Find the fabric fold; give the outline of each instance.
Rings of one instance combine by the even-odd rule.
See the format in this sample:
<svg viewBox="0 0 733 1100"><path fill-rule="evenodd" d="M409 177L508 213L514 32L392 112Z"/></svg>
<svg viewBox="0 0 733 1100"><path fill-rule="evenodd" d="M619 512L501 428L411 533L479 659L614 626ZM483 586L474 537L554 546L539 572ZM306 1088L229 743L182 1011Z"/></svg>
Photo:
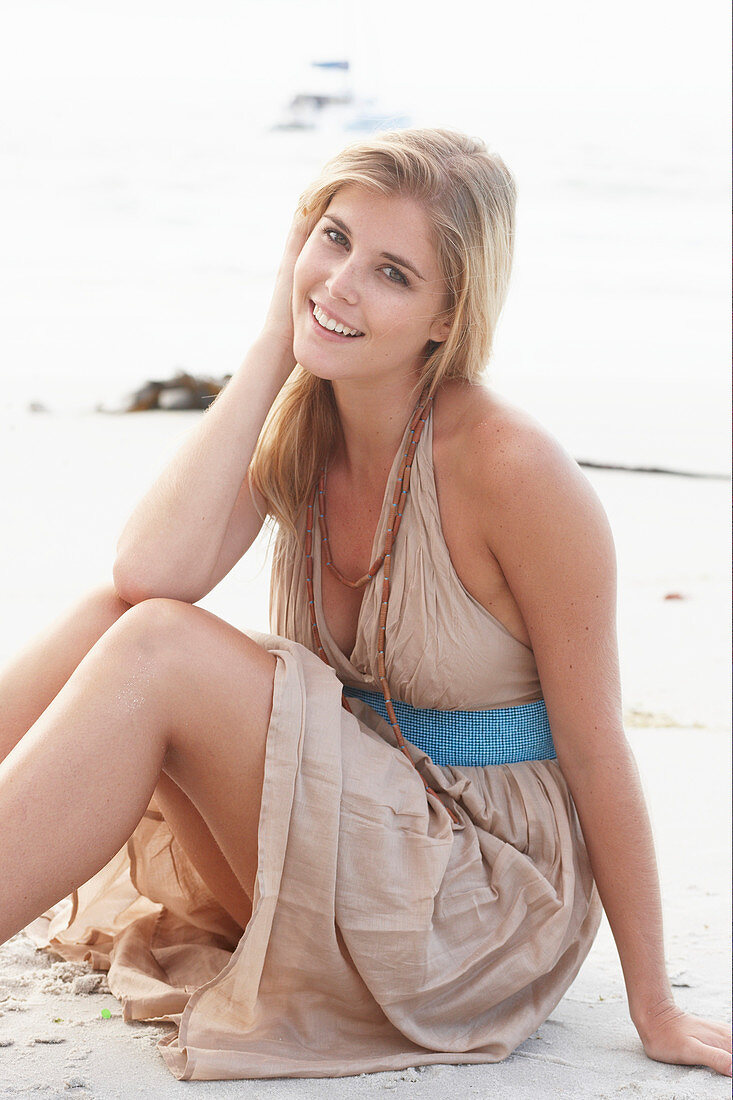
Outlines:
<svg viewBox="0 0 733 1100"><path fill-rule="evenodd" d="M157 1045L170 1072L181 1080L341 1076L427 1064L496 1062L506 1057L545 1020L574 979L593 942L602 913L573 800L556 759L484 766L440 765L407 739L409 759L397 747L391 726L361 699L351 700L352 714L342 706L342 684L373 688L381 581L378 573L364 597L353 654L340 653L329 633L321 602L319 538L314 539L314 593L322 639L333 668L314 655L302 557L280 545L272 575L272 634L248 633L277 657L258 831L258 863L251 919L243 930L223 908L182 850L154 799L127 843L99 873L25 930L38 946L104 970L128 1020L167 1020L176 1026ZM455 573L442 532L433 470L431 413L416 452L408 498L393 555L386 661L392 696L415 707L476 710L517 705L542 698L533 653L470 596ZM387 483L374 546L382 539L400 453Z"/></svg>
<svg viewBox="0 0 733 1100"><path fill-rule="evenodd" d="M555 761L486 768L441 767L408 742L416 768L394 747L392 729L356 699L354 715L341 706L341 686L332 669L299 644L275 635L251 635L278 657L266 754L253 914L243 933L217 902L176 843L161 813L151 806L124 849L79 891L75 919L67 903L34 922L36 942L67 958L85 958L109 972L110 990L123 1001L125 1019L167 1019L178 1026L157 1044L168 1068L179 1080L341 1075L436 1062L494 1061L504 1057L545 1019L574 977L591 943L601 913L572 803ZM457 812L459 824L452 822L443 799ZM426 794L421 775L437 794Z"/></svg>

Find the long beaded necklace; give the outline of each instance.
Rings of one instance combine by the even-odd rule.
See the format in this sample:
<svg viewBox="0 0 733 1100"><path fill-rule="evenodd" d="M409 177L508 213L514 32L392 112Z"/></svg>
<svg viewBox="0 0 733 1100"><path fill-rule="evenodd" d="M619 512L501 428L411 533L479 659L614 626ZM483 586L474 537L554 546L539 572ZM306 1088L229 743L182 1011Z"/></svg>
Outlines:
<svg viewBox="0 0 733 1100"><path fill-rule="evenodd" d="M326 664L331 664L322 644L316 616L313 581L313 532L314 510L317 504L326 566L340 582L353 589L361 588L374 578L379 569L384 565L382 599L380 611L377 661L380 685L391 725L399 748L414 767L415 766L397 720L386 674L385 653L387 611L390 592L390 581L393 543L399 529L409 489L410 473L416 449L433 402L432 396L422 396L410 421L408 438L395 486L383 551L374 561L365 575L355 581L346 578L333 563L327 528L325 491L326 479L326 464L322 469L311 501L308 506L305 538L306 584L313 639L318 654ZM426 791L439 796L420 775ZM352 711L344 695L341 699L345 709ZM449 808L445 807L453 821L458 823L458 819Z"/></svg>

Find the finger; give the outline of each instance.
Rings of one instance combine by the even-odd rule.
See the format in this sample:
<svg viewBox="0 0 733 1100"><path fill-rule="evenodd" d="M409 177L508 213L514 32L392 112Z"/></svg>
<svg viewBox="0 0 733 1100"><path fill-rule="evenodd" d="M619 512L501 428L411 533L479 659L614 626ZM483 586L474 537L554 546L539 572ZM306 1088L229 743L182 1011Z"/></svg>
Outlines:
<svg viewBox="0 0 733 1100"><path fill-rule="evenodd" d="M693 1038L691 1053L693 1060L686 1064L697 1065L705 1065L723 1075L732 1076L731 1067L731 1054L720 1047L712 1046Z"/></svg>
<svg viewBox="0 0 733 1100"><path fill-rule="evenodd" d="M696 1022L699 1025L696 1037L715 1046L720 1046L730 1053L732 1049L731 1038L731 1029L726 1025L711 1020L698 1018Z"/></svg>
<svg viewBox="0 0 733 1100"><path fill-rule="evenodd" d="M719 1046L730 1054L732 1053L733 1047L730 1030L723 1025L718 1025L712 1024L710 1031L710 1040L713 1044Z"/></svg>

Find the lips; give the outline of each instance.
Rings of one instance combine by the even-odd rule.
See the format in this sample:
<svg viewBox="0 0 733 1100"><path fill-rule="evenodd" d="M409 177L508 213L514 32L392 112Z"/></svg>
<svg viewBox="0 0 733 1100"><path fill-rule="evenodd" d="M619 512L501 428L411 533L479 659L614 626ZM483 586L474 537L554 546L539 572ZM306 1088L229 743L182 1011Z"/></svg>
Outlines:
<svg viewBox="0 0 733 1100"><path fill-rule="evenodd" d="M309 307L312 324L320 333L324 337L343 341L359 339L365 334L358 336L347 335L324 328L316 319L314 315L314 308L317 306L321 312L331 319L347 328L353 329L357 329L357 326L351 324L342 318L326 309L309 298Z"/></svg>

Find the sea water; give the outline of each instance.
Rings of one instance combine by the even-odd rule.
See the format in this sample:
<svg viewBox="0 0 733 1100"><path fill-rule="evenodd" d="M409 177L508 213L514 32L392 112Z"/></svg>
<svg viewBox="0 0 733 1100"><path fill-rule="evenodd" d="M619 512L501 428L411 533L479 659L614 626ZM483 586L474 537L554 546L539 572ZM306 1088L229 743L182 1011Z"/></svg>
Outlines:
<svg viewBox="0 0 733 1100"><path fill-rule="evenodd" d="M564 2L530 21L485 5L451 4L452 19L429 4L418 21L380 1L373 6L269 4L134 2L106 11L76 0L60 6L11 4L13 33L2 48L4 116L0 160L2 249L0 253L0 409L18 414L35 401L52 413L112 406L148 379L164 379L181 370L218 376L233 372L262 324L296 197L329 155L360 135L336 126L294 133L270 129L290 95L304 88L308 60L351 53L362 92L372 92L384 110L408 115L414 125L451 125L482 137L505 158L518 183L516 256L512 282L487 376L492 386L536 415L578 460L711 472L728 469L729 279L727 99L710 8L686 30L662 4L630 38L622 26L629 5L621 4L615 26L589 22L588 7ZM482 12L483 45L470 32ZM693 47L677 59L688 33ZM646 56L643 45L665 47Z"/></svg>

